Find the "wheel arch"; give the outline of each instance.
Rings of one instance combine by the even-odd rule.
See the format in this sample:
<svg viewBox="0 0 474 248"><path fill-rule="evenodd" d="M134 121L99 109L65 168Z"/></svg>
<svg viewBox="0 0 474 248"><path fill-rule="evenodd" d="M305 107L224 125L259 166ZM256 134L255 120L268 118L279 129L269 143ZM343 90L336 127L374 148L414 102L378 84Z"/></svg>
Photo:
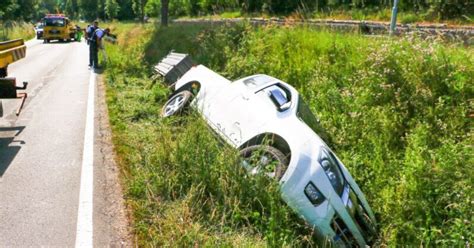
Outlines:
<svg viewBox="0 0 474 248"><path fill-rule="evenodd" d="M290 163L292 152L291 154L291 149L288 143L284 138L277 134L273 133L264 133L256 136L252 138L240 146L239 149L242 149L250 146L257 145L265 144L273 147L279 150L286 156L288 163Z"/></svg>
<svg viewBox="0 0 474 248"><path fill-rule="evenodd" d="M173 91L173 95L181 91L186 90L187 90L193 93L194 96L196 96L198 92L199 92L201 88L201 84L200 82L196 80L192 80L182 85L178 88L177 87L174 93Z"/></svg>

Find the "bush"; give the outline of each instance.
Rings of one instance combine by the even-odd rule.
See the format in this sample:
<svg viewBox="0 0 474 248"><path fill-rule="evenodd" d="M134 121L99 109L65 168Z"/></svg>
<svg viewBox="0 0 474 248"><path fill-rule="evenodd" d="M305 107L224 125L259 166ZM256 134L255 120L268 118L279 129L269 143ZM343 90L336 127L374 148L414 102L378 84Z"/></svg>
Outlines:
<svg viewBox="0 0 474 248"><path fill-rule="evenodd" d="M190 53L196 62L204 64L232 79L265 72L295 86L317 114L333 140L332 146L359 184L379 218L380 232L377 245L463 246L474 240L472 225L474 163L471 149L472 133L467 115L472 110L469 101L473 98L474 58L472 49L422 40L415 37L389 39L366 37L355 34L339 34L302 27L269 27L254 28L247 24L216 26L194 25L175 25L168 28L161 28L134 43L122 43L112 56L111 71L108 75L108 100L118 153L126 173L127 198L134 209L135 225L140 244L166 245L297 246L316 245L309 231L279 199L276 185L269 191L261 191L262 178L247 178L235 161L237 155L233 149L218 144L198 117L163 120L158 117L160 106L166 100L167 88L149 81L150 67L172 49L178 52Z"/></svg>

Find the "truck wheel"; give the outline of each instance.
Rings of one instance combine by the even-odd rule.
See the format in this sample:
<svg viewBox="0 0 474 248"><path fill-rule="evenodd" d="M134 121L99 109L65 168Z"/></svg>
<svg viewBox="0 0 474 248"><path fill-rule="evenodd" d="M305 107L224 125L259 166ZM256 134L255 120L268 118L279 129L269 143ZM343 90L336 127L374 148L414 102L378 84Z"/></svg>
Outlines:
<svg viewBox="0 0 474 248"><path fill-rule="evenodd" d="M191 92L187 90L183 90L173 95L165 104L162 109L161 114L162 117L168 117L170 116L179 114L183 112L189 105L193 96Z"/></svg>
<svg viewBox="0 0 474 248"><path fill-rule="evenodd" d="M0 78L4 78L7 77L8 73L7 72L7 67L3 67L5 68L0 68Z"/></svg>
<svg viewBox="0 0 474 248"><path fill-rule="evenodd" d="M279 150L274 147L266 145L254 145L242 149L240 152L242 158L241 165L252 175L263 173L267 176L274 179L279 181L282 177L287 169L288 163L286 156Z"/></svg>

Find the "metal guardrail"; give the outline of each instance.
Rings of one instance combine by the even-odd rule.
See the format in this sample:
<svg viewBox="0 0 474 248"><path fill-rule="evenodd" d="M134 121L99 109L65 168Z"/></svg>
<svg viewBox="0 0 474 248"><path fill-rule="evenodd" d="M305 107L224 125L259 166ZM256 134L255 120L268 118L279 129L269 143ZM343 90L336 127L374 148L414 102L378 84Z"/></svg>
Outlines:
<svg viewBox="0 0 474 248"><path fill-rule="evenodd" d="M219 19L201 19L183 19L175 20L172 22L181 23L213 23L217 24L232 23L247 21L254 25L279 25L283 26L300 25L305 25L317 27L334 29L344 31L350 31L357 30L365 34L388 34L390 23L388 22L365 21L343 20L312 19L304 20L299 20L276 18L241 18ZM452 41L461 41L468 45L474 45L474 26L459 26L455 27L444 24L433 24L429 25L413 24L398 24L394 33L395 35L399 35L409 33L420 33L423 37L436 36L440 36Z"/></svg>
<svg viewBox="0 0 474 248"><path fill-rule="evenodd" d="M4 68L8 66L10 64L25 57L26 55L26 45L25 45L23 40L21 39L17 39L19 40L15 40L4 42L0 42L0 68Z"/></svg>

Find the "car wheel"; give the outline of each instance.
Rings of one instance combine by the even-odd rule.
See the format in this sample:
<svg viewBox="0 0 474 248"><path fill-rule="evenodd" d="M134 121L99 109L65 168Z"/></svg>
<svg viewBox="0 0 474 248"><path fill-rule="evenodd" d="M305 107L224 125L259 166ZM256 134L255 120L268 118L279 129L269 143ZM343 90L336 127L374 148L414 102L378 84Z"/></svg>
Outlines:
<svg viewBox="0 0 474 248"><path fill-rule="evenodd" d="M179 114L183 112L189 105L193 96L191 92L187 90L183 90L173 95L165 104L162 109L161 114L162 117L168 117L170 116Z"/></svg>
<svg viewBox="0 0 474 248"><path fill-rule="evenodd" d="M7 77L8 73L7 72L7 67L3 67L5 68L0 68L0 78L2 78Z"/></svg>
<svg viewBox="0 0 474 248"><path fill-rule="evenodd" d="M279 150L271 146L265 145L255 145L244 148L240 152L242 159L241 165L252 175L263 173L267 176L275 179L279 181L287 169L288 163L286 156Z"/></svg>

